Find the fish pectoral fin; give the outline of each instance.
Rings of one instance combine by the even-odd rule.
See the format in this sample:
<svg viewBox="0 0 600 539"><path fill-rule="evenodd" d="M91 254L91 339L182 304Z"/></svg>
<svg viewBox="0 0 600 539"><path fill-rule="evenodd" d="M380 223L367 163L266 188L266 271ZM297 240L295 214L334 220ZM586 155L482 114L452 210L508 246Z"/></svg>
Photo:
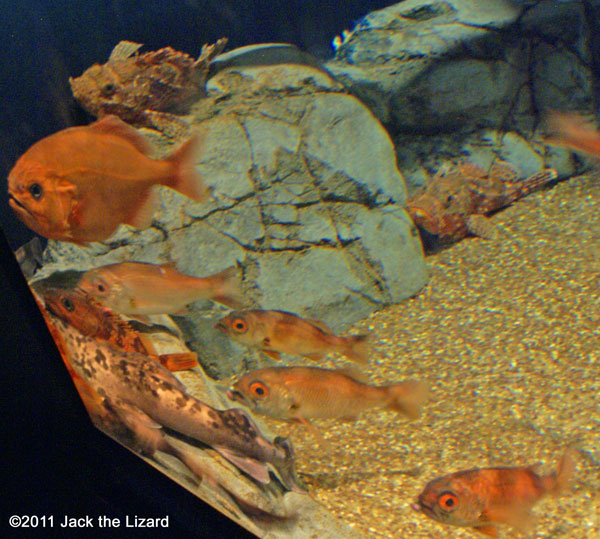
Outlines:
<svg viewBox="0 0 600 539"><path fill-rule="evenodd" d="M274 350L270 350L262 349L262 352L271 358L275 360L280 361L281 360L281 356L280 353Z"/></svg>
<svg viewBox="0 0 600 539"><path fill-rule="evenodd" d="M197 352L184 352L182 353L174 353L162 354L158 356L158 359L161 364L171 372L178 371L187 370L198 366Z"/></svg>
<svg viewBox="0 0 600 539"><path fill-rule="evenodd" d="M128 225L141 229L148 228L152 223L154 215L158 209L159 205L157 194L154 188L150 188L147 192L146 196L141 196L138 203L134 208L132 213L130 215L124 222Z"/></svg>
<svg viewBox="0 0 600 539"><path fill-rule="evenodd" d="M484 525L482 526L477 526L473 528L475 530L481 533L490 537L496 538L498 535L498 530L496 526L490 525Z"/></svg>
<svg viewBox="0 0 600 539"><path fill-rule="evenodd" d="M323 352L315 352L308 354L304 354L303 357L305 357L311 360L316 361L321 361L327 354Z"/></svg>
<svg viewBox="0 0 600 539"><path fill-rule="evenodd" d="M489 218L481 214L472 214L467 218L466 223L468 231L473 235L484 239L493 240L498 238L498 231Z"/></svg>
<svg viewBox="0 0 600 539"><path fill-rule="evenodd" d="M292 420L303 425L317 438L320 445L328 449L332 448L331 447L330 443L325 439L323 434L320 430L310 423L307 419L300 415L294 415Z"/></svg>
<svg viewBox="0 0 600 539"><path fill-rule="evenodd" d="M265 484L270 482L269 472L266 464L250 457L240 455L232 451L231 449L220 446L212 446L218 452L226 459L238 468L259 482Z"/></svg>
<svg viewBox="0 0 600 539"><path fill-rule="evenodd" d="M514 503L514 504L499 506L492 506L484 510L481 515L481 518L488 522L497 522L506 524L512 526L524 534L531 530L535 522L535 518L529 510L529 507Z"/></svg>

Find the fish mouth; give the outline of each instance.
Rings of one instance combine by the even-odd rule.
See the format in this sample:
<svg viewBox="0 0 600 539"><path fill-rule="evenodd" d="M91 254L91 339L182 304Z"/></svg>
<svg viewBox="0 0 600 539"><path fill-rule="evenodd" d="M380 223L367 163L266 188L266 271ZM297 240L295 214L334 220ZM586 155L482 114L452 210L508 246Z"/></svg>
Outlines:
<svg viewBox="0 0 600 539"><path fill-rule="evenodd" d="M222 331L226 332L227 328L225 324L220 321L219 321L214 324L214 328Z"/></svg>
<svg viewBox="0 0 600 539"><path fill-rule="evenodd" d="M32 212L17 198L13 194L9 192L9 204L13 210L20 214L24 213L28 215L33 218L34 216Z"/></svg>
<svg viewBox="0 0 600 539"><path fill-rule="evenodd" d="M229 388L226 393L227 398L231 400L232 401L237 401L246 404L246 400L242 394L238 391L233 388Z"/></svg>
<svg viewBox="0 0 600 539"><path fill-rule="evenodd" d="M428 504L420 497L415 503L410 504L410 507L417 512L423 513L430 516L434 515L433 507Z"/></svg>

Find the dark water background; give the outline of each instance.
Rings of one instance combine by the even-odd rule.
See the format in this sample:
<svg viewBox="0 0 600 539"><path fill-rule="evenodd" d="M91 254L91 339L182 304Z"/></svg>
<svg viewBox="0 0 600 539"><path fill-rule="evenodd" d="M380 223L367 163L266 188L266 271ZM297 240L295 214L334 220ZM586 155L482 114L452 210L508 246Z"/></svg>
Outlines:
<svg viewBox="0 0 600 539"><path fill-rule="evenodd" d="M324 59L332 55L331 40L369 12L397 2L380 0L85 0L4 1L0 2L0 173L4 182L16 159L37 140L68 126L84 124L92 120L77 104L72 97L68 81L69 76L78 76L93 63L105 63L115 45L123 39L145 44L143 52L169 46L196 56L204 43L211 43L224 36L229 38L227 50L254 43L289 42ZM14 217L7 203L5 182L0 193L0 226L5 230L13 249L29 240L34 235Z"/></svg>

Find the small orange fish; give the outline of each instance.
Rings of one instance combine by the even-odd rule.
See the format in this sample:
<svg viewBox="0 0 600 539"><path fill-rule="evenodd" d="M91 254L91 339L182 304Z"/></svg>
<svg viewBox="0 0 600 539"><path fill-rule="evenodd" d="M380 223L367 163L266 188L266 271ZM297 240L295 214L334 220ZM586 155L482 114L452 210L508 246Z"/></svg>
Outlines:
<svg viewBox="0 0 600 539"><path fill-rule="evenodd" d="M273 359L280 360L280 352L295 355L299 355L314 360L319 360L331 352L337 352L356 362L364 363L368 360L369 346L367 340L367 335L362 335L342 337L334 335L324 324L318 321L304 319L294 314L282 311L268 310L234 311L214 325L216 327L247 346L258 348Z"/></svg>
<svg viewBox="0 0 600 539"><path fill-rule="evenodd" d="M555 111L551 111L547 118L546 122L552 134L545 138L545 142L555 145L566 147L600 157L600 131L579 114Z"/></svg>
<svg viewBox="0 0 600 539"><path fill-rule="evenodd" d="M232 267L212 276L201 278L182 274L169 264L160 265L138 262L125 262L99 267L85 272L78 283L78 287L114 311L130 316L143 316L157 314L182 314L186 305L202 299L209 299L237 309L244 304L241 289L241 276L238 268Z"/></svg>
<svg viewBox="0 0 600 539"><path fill-rule="evenodd" d="M228 398L244 403L257 412L277 419L294 420L306 424L310 418L332 418L353 419L362 412L376 407L387 408L404 414L412 418L418 417L421 406L427 397L427 386L422 382L405 382L382 386L369 385L358 380L352 373L315 367L272 367L255 370L245 374L231 386L227 393Z"/></svg>
<svg viewBox="0 0 600 539"><path fill-rule="evenodd" d="M86 126L65 129L38 141L21 156L9 174L8 181L9 203L20 219L35 232L47 238L80 243L107 240L122 223L141 228L149 227L158 204L153 186L166 185L197 201L206 199L207 191L194 168L197 137L192 138L169 157L161 161L150 159L150 144L133 128L114 116L107 116L101 120Z"/></svg>
<svg viewBox="0 0 600 539"><path fill-rule="evenodd" d="M545 476L538 475L529 467L511 468L507 467L475 469L456 472L436 479L428 483L413 508L440 522L465 527L471 527L475 530L491 537L498 537L497 524L507 524L524 531L531 527L534 519L530 512L533 505L547 494L556 494L567 488L575 467L575 449L567 449L559 463L557 471Z"/></svg>

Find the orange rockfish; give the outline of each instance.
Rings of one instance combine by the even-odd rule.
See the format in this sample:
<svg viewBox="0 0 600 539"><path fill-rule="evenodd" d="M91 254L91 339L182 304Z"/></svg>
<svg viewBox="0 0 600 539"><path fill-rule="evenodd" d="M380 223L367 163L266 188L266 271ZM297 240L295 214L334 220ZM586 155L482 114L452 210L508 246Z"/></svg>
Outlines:
<svg viewBox="0 0 600 539"><path fill-rule="evenodd" d="M600 158L600 132L581 115L574 113L568 113L555 111L551 111L546 121L551 133L544 141L550 144L567 147L579 151L585 152Z"/></svg>
<svg viewBox="0 0 600 539"><path fill-rule="evenodd" d="M191 139L165 160L153 160L148 156L151 150L149 143L133 128L114 116L107 116L101 120L87 126L64 129L37 142L20 157L8 176L9 203L20 219L35 232L47 238L80 243L107 240L122 223L141 228L149 227L157 205L154 185L166 185L197 201L206 199L207 191L194 169L196 138Z"/></svg>
<svg viewBox="0 0 600 539"><path fill-rule="evenodd" d="M413 508L440 522L465 527L469 527L491 537L497 537L497 524L507 524L523 531L530 527L533 521L530 510L535 503L547 494L555 494L566 488L574 471L574 449L568 449L564 454L555 472L545 476L538 475L529 467L511 468L507 467L475 469L456 472L436 479L427 484Z"/></svg>
<svg viewBox="0 0 600 539"><path fill-rule="evenodd" d="M218 274L202 278L182 274L169 264L160 265L138 262L125 262L100 267L84 272L77 286L114 311L130 316L143 316L157 314L180 314L185 311L186 305L204 298L236 308L244 304L241 289L241 276L237 267L230 267Z"/></svg>
<svg viewBox="0 0 600 539"><path fill-rule="evenodd" d="M247 373L234 383L227 393L228 398L244 403L257 412L277 419L294 420L306 424L310 418L354 418L361 412L378 407L394 410L413 418L419 415L421 406L427 397L427 386L422 382L403 382L380 387L366 384L356 379L351 373L315 367L272 367L260 369Z"/></svg>
<svg viewBox="0 0 600 539"><path fill-rule="evenodd" d="M280 359L280 352L303 356L313 360L321 359L330 352L337 352L354 361L362 363L367 361L369 350L367 335L362 335L343 337L334 335L325 325L318 321L303 319L294 314L282 311L268 310L249 310L233 312L215 324L216 327L246 345L257 348L274 359Z"/></svg>

